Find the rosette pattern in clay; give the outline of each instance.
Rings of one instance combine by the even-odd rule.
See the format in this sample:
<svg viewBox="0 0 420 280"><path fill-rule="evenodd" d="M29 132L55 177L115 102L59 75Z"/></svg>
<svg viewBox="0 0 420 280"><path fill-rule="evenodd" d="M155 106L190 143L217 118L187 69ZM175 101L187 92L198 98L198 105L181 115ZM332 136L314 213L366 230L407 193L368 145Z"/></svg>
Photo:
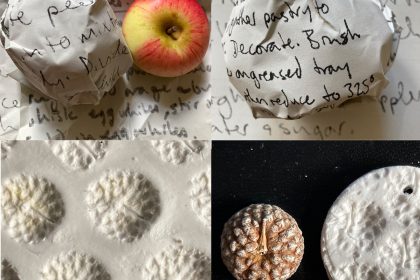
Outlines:
<svg viewBox="0 0 420 280"><path fill-rule="evenodd" d="M169 279L196 280L211 280L211 263L210 258L198 250L185 248L183 245L179 244L170 247L149 259L144 266L140 274L142 279L166 280Z"/></svg>
<svg viewBox="0 0 420 280"><path fill-rule="evenodd" d="M33 176L21 175L7 180L3 183L2 190L2 222L7 233L15 240L19 242L30 243L37 243L45 239L60 223L64 215L64 204L60 194L52 183L43 178Z"/></svg>
<svg viewBox="0 0 420 280"><path fill-rule="evenodd" d="M126 242L131 242L140 238L144 233L156 219L160 211L160 201L158 192L142 174L124 170L117 170L115 171L109 171L100 178L98 182L91 184L88 189L86 199L90 216L92 221L98 229L110 238Z"/></svg>
<svg viewBox="0 0 420 280"><path fill-rule="evenodd" d="M151 143L158 154L163 161L171 163L175 165L181 164L191 159L193 155L198 154L203 151L206 145L206 141L200 141L196 140L190 141L172 141L152 140Z"/></svg>
<svg viewBox="0 0 420 280"><path fill-rule="evenodd" d="M94 257L74 251L62 253L50 259L44 266L41 272L41 280L111 280L109 273L104 268Z"/></svg>
<svg viewBox="0 0 420 280"><path fill-rule="evenodd" d="M97 160L101 159L105 156L108 143L107 141L51 141L47 143L51 148L53 153L65 164L69 166L73 169L87 169L91 167Z"/></svg>

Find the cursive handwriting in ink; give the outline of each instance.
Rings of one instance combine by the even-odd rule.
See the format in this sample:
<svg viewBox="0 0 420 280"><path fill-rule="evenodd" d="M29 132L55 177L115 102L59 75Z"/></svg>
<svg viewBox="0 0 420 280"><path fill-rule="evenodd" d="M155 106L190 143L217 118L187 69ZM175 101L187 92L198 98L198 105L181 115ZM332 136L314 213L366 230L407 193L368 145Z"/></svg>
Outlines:
<svg viewBox="0 0 420 280"><path fill-rule="evenodd" d="M313 60L314 64L314 68L315 72L321 75L332 75L340 71L346 71L348 75L349 79L352 79L352 75L350 69L349 63L347 62L342 66L339 65L335 67L333 65L329 65L325 67L319 66L318 62L316 60L314 56Z"/></svg>
<svg viewBox="0 0 420 280"><path fill-rule="evenodd" d="M296 64L295 68L292 67L287 69L281 69L275 72L266 70L264 70L261 72L257 72L253 70L247 73L245 70L237 70L233 74L228 68L228 76L234 76L238 79L250 79L254 81L254 84L257 89L261 89L261 81L265 81L268 82L279 79L283 80L287 80L295 78L300 79L302 78L302 68L299 60L296 56L294 57Z"/></svg>
<svg viewBox="0 0 420 280"><path fill-rule="evenodd" d="M74 4L72 0L67 0L64 5L64 8L60 9L56 6L51 5L47 8L47 12L51 25L55 28L56 26L54 21L54 17L66 11L70 10L74 10L83 7L87 7L92 5L96 2L95 0L91 0L84 2L82 0L74 1Z"/></svg>
<svg viewBox="0 0 420 280"><path fill-rule="evenodd" d="M32 21L32 20L25 19L25 15L24 11L19 10L15 16L12 15L12 12L10 12L9 17L10 23L11 21L12 26L14 26L15 22L18 22L23 25L27 26L31 25Z"/></svg>

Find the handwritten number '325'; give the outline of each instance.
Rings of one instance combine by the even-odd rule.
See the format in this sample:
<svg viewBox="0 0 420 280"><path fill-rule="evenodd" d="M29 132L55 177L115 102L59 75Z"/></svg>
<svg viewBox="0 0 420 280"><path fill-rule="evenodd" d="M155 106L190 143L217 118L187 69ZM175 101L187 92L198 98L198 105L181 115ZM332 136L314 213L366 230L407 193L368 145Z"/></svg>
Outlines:
<svg viewBox="0 0 420 280"><path fill-rule="evenodd" d="M371 75L370 78L368 78L362 81L362 83L358 82L353 84L352 83L348 83L343 86L349 91L349 93L348 98L357 97L364 95L365 95L369 92L370 88L369 84L373 83L375 80L374 75ZM364 90L361 90L361 86L364 86ZM368 80L371 83L367 84ZM356 92L354 91L355 89L356 91Z"/></svg>
<svg viewBox="0 0 420 280"><path fill-rule="evenodd" d="M374 82L375 80L374 75L371 75L370 77L362 81L362 83L358 82L354 83L348 83L343 86L348 90L349 94L347 96L348 99L361 96L368 94L368 93L370 89L370 84ZM322 98L328 102L330 102L337 101L341 99L341 94L338 92L332 91L331 93L324 84L324 88L325 94ZM361 90L361 86L363 86L365 90ZM367 82L369 81L370 83Z"/></svg>

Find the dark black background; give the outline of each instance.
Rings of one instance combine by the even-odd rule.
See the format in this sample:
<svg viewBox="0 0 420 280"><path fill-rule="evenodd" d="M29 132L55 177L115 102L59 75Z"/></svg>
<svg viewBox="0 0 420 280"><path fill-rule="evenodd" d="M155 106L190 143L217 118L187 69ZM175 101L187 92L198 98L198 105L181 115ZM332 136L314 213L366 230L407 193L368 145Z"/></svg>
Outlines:
<svg viewBox="0 0 420 280"><path fill-rule="evenodd" d="M328 279L323 264L320 254L320 237L324 220L330 207L341 192L350 184L361 176L375 169L395 165L409 165L420 166L420 142L235 142L213 142L212 161L212 263L213 279L222 280L234 280L223 264L220 255L220 238L224 223L236 212L253 203L267 203L277 205L290 214L297 220L305 238L305 252L303 260L297 272L291 279L314 279L319 280Z"/></svg>

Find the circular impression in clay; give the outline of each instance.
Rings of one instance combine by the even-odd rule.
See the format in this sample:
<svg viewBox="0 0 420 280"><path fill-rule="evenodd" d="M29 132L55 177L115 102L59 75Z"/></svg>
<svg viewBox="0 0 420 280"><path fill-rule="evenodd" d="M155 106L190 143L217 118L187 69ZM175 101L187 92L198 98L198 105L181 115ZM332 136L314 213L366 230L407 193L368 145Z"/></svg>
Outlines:
<svg viewBox="0 0 420 280"><path fill-rule="evenodd" d="M91 256L81 253L75 251L71 251L62 253L54 257L47 261L43 268L41 272L41 280L57 280L61 279L84 280L112 280L109 274L102 265L97 259Z"/></svg>
<svg viewBox="0 0 420 280"><path fill-rule="evenodd" d="M187 248L180 244L176 244L164 249L160 252L152 257L144 263L140 273L140 279L167 280L167 279L198 280L211 280L211 262L210 258L200 251L193 248Z"/></svg>
<svg viewBox="0 0 420 280"><path fill-rule="evenodd" d="M194 155L201 153L205 149L206 145L206 141L193 140L189 141L176 141L152 140L151 143L154 149L159 155L162 161L170 163L176 165L182 164L192 159Z"/></svg>
<svg viewBox="0 0 420 280"><path fill-rule="evenodd" d="M160 213L160 200L158 191L142 174L126 170L112 170L105 173L99 180L88 187L86 200L90 217L92 221L99 230L111 239L115 239L124 242L132 242L137 239L141 238L144 233L148 229Z"/></svg>
<svg viewBox="0 0 420 280"><path fill-rule="evenodd" d="M16 177L6 180L2 185L2 209L1 213L3 226L9 236L18 242L29 243L37 243L45 239L60 223L64 215L64 203L60 194L56 189L54 185L44 178L22 174Z"/></svg>
<svg viewBox="0 0 420 280"><path fill-rule="evenodd" d="M376 170L360 178L350 185L337 199L329 211L323 227L321 242L321 251L324 264L330 279L335 280L395 279L404 280L419 280L420 265L420 168L408 166L397 166Z"/></svg>
<svg viewBox="0 0 420 280"><path fill-rule="evenodd" d="M50 141L46 143L51 149L54 154L66 165L75 170L86 170L93 166L95 162L101 159L106 155L108 143L107 141L90 141L86 140L84 141L74 140L72 141Z"/></svg>

